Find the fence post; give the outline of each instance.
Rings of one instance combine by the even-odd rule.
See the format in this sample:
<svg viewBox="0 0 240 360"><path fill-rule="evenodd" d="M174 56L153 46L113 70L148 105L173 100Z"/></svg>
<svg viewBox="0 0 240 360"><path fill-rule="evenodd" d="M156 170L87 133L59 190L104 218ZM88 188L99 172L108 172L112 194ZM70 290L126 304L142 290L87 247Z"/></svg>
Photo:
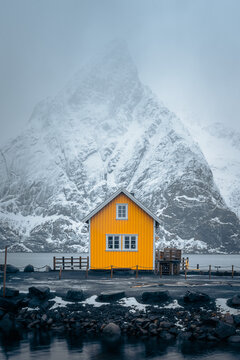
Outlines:
<svg viewBox="0 0 240 360"><path fill-rule="evenodd" d="M82 268L82 257L80 255L80 266L79 264L81 270Z"/></svg>
<svg viewBox="0 0 240 360"><path fill-rule="evenodd" d="M232 265L232 279L234 276L234 265Z"/></svg>
<svg viewBox="0 0 240 360"><path fill-rule="evenodd" d="M56 270L56 258L54 255L53 260L53 270Z"/></svg>
<svg viewBox="0 0 240 360"><path fill-rule="evenodd" d="M209 265L209 279L211 279L211 265Z"/></svg>
<svg viewBox="0 0 240 360"><path fill-rule="evenodd" d="M162 264L160 262L160 278L162 278Z"/></svg>
<svg viewBox="0 0 240 360"><path fill-rule="evenodd" d="M185 266L185 280L187 280L187 268Z"/></svg>
<svg viewBox="0 0 240 360"><path fill-rule="evenodd" d="M182 261L182 270L184 270L185 266L185 258L183 256Z"/></svg>
<svg viewBox="0 0 240 360"><path fill-rule="evenodd" d="M113 276L113 266L111 264L111 279Z"/></svg>
<svg viewBox="0 0 240 360"><path fill-rule="evenodd" d="M197 268L199 271L199 264L197 264Z"/></svg>
<svg viewBox="0 0 240 360"><path fill-rule="evenodd" d="M6 280L6 276L7 264L7 245L5 248L5 255L4 268L4 272L3 287L3 297L5 297Z"/></svg>
<svg viewBox="0 0 240 360"><path fill-rule="evenodd" d="M170 274L172 277L173 273L173 264L171 261L169 267L170 265Z"/></svg>
<svg viewBox="0 0 240 360"><path fill-rule="evenodd" d="M62 260L63 271L65 269L65 265L64 260L65 262L64 257L63 255Z"/></svg>
<svg viewBox="0 0 240 360"><path fill-rule="evenodd" d="M138 278L138 265L136 265L136 278Z"/></svg>
<svg viewBox="0 0 240 360"><path fill-rule="evenodd" d="M74 269L73 264L73 255L71 258L71 270L73 270Z"/></svg>
<svg viewBox="0 0 240 360"><path fill-rule="evenodd" d="M86 272L86 280L88 277L88 263L87 261Z"/></svg>
<svg viewBox="0 0 240 360"><path fill-rule="evenodd" d="M59 276L59 281L61 279L62 271L62 267L60 265Z"/></svg>

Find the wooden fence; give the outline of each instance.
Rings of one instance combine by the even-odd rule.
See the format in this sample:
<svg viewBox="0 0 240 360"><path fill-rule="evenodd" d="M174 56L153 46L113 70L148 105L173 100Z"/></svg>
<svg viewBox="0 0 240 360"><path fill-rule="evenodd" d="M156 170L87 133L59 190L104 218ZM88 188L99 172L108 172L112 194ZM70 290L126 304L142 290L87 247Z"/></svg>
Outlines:
<svg viewBox="0 0 240 360"><path fill-rule="evenodd" d="M89 268L89 257L78 257L74 258L73 256L71 257L55 257L54 255L53 260L53 270L61 270L59 269L66 270L88 270Z"/></svg>

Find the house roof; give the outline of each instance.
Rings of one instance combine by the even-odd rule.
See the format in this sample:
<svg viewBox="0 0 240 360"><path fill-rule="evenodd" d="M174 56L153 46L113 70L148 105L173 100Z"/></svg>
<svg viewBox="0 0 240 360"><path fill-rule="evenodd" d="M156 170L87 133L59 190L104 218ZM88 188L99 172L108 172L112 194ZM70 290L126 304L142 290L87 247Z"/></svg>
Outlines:
<svg viewBox="0 0 240 360"><path fill-rule="evenodd" d="M114 193L107 199L97 207L84 218L83 217L82 222L86 222L90 219L96 214L110 202L120 194L122 193L126 195L129 198L143 210L159 224L160 224L160 219L152 212L148 209L138 200L130 193L125 189L120 189Z"/></svg>

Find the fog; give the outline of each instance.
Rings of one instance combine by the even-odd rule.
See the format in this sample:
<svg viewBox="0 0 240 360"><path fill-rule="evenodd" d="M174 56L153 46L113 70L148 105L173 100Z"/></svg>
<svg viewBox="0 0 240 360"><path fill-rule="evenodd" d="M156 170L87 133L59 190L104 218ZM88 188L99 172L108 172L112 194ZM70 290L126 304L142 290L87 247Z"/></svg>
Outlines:
<svg viewBox="0 0 240 360"><path fill-rule="evenodd" d="M219 121L240 131L240 65L240 0L194 0L94 0L20 0L0 0L0 145L21 132L29 118L36 103L45 98L56 94L89 57L114 38L120 38L126 41L133 58L138 68L140 79L151 88L165 104L182 118L196 119L204 124Z"/></svg>

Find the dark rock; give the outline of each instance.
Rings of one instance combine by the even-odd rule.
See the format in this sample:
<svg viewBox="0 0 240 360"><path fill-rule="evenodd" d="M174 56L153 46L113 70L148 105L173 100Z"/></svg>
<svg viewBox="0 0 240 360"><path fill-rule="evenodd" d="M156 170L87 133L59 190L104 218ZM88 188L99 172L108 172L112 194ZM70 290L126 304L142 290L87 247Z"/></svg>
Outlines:
<svg viewBox="0 0 240 360"><path fill-rule="evenodd" d="M52 270L52 268L51 267L47 265L45 268L45 272L51 272Z"/></svg>
<svg viewBox="0 0 240 360"><path fill-rule="evenodd" d="M240 295L237 294L235 295L231 298L227 300L227 305L231 307L238 308L240 307Z"/></svg>
<svg viewBox="0 0 240 360"><path fill-rule="evenodd" d="M15 297L19 295L19 290L11 288L6 287L5 290L5 297L10 298ZM3 288L1 288L0 292L0 296L3 296Z"/></svg>
<svg viewBox="0 0 240 360"><path fill-rule="evenodd" d="M101 302L110 301L114 301L122 298L125 297L125 292L123 291L105 291L107 292L103 292L98 296L97 301Z"/></svg>
<svg viewBox="0 0 240 360"><path fill-rule="evenodd" d="M160 322L160 327L167 329L171 328L173 325L173 324L167 321L164 321Z"/></svg>
<svg viewBox="0 0 240 360"><path fill-rule="evenodd" d="M232 335L234 336L230 336L228 339L228 342L233 343L240 343L240 336L238 335Z"/></svg>
<svg viewBox="0 0 240 360"><path fill-rule="evenodd" d="M179 335L180 339L185 340L190 340L192 336L192 333L190 332L181 332Z"/></svg>
<svg viewBox="0 0 240 360"><path fill-rule="evenodd" d="M14 325L13 321L12 320L9 315L10 314L5 314L1 320L0 321L0 328L3 332L8 333L10 332Z"/></svg>
<svg viewBox="0 0 240 360"><path fill-rule="evenodd" d="M214 332L217 337L221 339L224 339L230 336L235 334L236 330L235 327L222 321L220 321L217 325L217 326Z"/></svg>
<svg viewBox="0 0 240 360"><path fill-rule="evenodd" d="M68 290L67 294L66 295L66 299L72 301L80 301L84 300L84 294L82 290Z"/></svg>
<svg viewBox="0 0 240 360"><path fill-rule="evenodd" d="M146 291L148 292L143 292L142 297L142 301L145 303L161 303L169 301L171 298L168 291Z"/></svg>
<svg viewBox="0 0 240 360"><path fill-rule="evenodd" d="M104 336L110 340L114 340L120 337L121 333L121 330L119 326L114 323L110 323L105 326L104 325L103 332Z"/></svg>
<svg viewBox="0 0 240 360"><path fill-rule="evenodd" d="M174 335L166 331L162 331L160 334L160 338L166 341L170 341L174 339L175 338Z"/></svg>
<svg viewBox="0 0 240 360"><path fill-rule="evenodd" d="M0 298L0 308L1 308L7 312L14 312L20 307L21 303L21 299L9 299L1 297Z"/></svg>
<svg viewBox="0 0 240 360"><path fill-rule="evenodd" d="M29 264L26 266L25 265L24 272L34 272L34 268L33 265Z"/></svg>
<svg viewBox="0 0 240 360"><path fill-rule="evenodd" d="M16 267L10 264L7 264L6 268L6 272L9 273L15 273L19 272L19 269ZM0 270L3 271L4 271L4 265L2 264L0 264Z"/></svg>
<svg viewBox="0 0 240 360"><path fill-rule="evenodd" d="M205 293L195 292L187 291L183 298L185 303L193 303L206 302L210 301L210 297L206 294Z"/></svg>
<svg viewBox="0 0 240 360"><path fill-rule="evenodd" d="M217 342L218 340L216 337L210 334L207 335L207 340L211 342Z"/></svg>
<svg viewBox="0 0 240 360"><path fill-rule="evenodd" d="M225 322L231 325L235 324L234 323L234 321L233 316L228 313L226 314L225 314L223 319L224 321Z"/></svg>
<svg viewBox="0 0 240 360"><path fill-rule="evenodd" d="M233 315L234 323L238 326L240 326L240 315Z"/></svg>
<svg viewBox="0 0 240 360"><path fill-rule="evenodd" d="M35 287L33 286L28 289L29 291L29 296L32 297L36 297L40 299L44 299L49 297L50 293L50 291L49 287Z"/></svg>

